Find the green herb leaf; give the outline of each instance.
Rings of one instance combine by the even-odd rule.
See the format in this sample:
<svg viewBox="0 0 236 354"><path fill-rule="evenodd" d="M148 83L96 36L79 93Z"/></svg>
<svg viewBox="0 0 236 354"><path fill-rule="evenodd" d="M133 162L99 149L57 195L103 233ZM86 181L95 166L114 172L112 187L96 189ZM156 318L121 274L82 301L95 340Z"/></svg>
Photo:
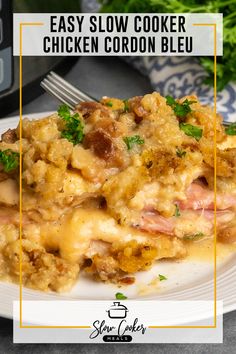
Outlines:
<svg viewBox="0 0 236 354"><path fill-rule="evenodd" d="M58 110L58 114L61 118L66 120L70 119L71 115L69 107L65 104L64 104L60 106Z"/></svg>
<svg viewBox="0 0 236 354"><path fill-rule="evenodd" d="M226 128L225 129L225 133L228 135L236 135L236 123L233 123Z"/></svg>
<svg viewBox="0 0 236 354"><path fill-rule="evenodd" d="M181 148L177 148L176 151L176 155L181 158L185 156L186 155L186 151L182 150Z"/></svg>
<svg viewBox="0 0 236 354"><path fill-rule="evenodd" d="M106 105L107 106L112 107L113 105L114 104L110 101L105 103Z"/></svg>
<svg viewBox="0 0 236 354"><path fill-rule="evenodd" d="M180 123L180 129L187 135L193 137L198 141L201 139L203 130L200 128L196 126L194 126L190 124L184 123Z"/></svg>
<svg viewBox="0 0 236 354"><path fill-rule="evenodd" d="M175 105L176 104L175 99L171 96L167 95L169 96L166 96L166 101L167 105L171 106L171 107Z"/></svg>
<svg viewBox="0 0 236 354"><path fill-rule="evenodd" d="M160 281L167 280L167 279L168 278L163 275L159 274L159 279Z"/></svg>
<svg viewBox="0 0 236 354"><path fill-rule="evenodd" d="M122 293L119 292L115 294L117 300L124 300L128 298Z"/></svg>
<svg viewBox="0 0 236 354"><path fill-rule="evenodd" d="M72 115L68 106L66 105L61 105L58 110L58 114L66 123L66 129L64 129L61 133L61 137L66 139L71 142L75 145L81 143L84 137L84 131L83 133L84 126L80 119L79 120L79 115L80 114L76 113Z"/></svg>
<svg viewBox="0 0 236 354"><path fill-rule="evenodd" d="M180 217L181 216L179 207L176 203L175 205L176 209L175 211L175 215L174 213L175 217Z"/></svg>
<svg viewBox="0 0 236 354"><path fill-rule="evenodd" d="M176 102L174 98L170 96L166 96L166 101L167 105L171 106L174 111L176 116L180 118L185 118L187 114L191 112L192 110L190 106L192 103L196 103L198 101L190 101L187 99L182 103L181 104L177 102Z"/></svg>
<svg viewBox="0 0 236 354"><path fill-rule="evenodd" d="M189 234L184 236L183 239L187 241L191 241L200 239L200 238L204 237L204 234L201 232L199 232L195 234Z"/></svg>
<svg viewBox="0 0 236 354"><path fill-rule="evenodd" d="M10 149L7 149L3 151L0 151L0 162L3 166L4 173L5 172L10 172L16 169L19 165L19 153L15 152Z"/></svg>
<svg viewBox="0 0 236 354"><path fill-rule="evenodd" d="M124 106L124 111L127 112L129 111L129 106L127 98L126 100L123 100Z"/></svg>
<svg viewBox="0 0 236 354"><path fill-rule="evenodd" d="M127 146L128 151L129 150L133 148L132 147L136 144L140 145L144 144L144 139L142 139L139 135L136 135L132 136L123 138L124 141Z"/></svg>

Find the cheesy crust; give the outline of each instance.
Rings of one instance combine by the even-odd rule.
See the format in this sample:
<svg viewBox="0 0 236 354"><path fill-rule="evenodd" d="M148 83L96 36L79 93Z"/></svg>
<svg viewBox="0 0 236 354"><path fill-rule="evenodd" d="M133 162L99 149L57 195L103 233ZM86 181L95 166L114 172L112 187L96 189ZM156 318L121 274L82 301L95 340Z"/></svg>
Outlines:
<svg viewBox="0 0 236 354"><path fill-rule="evenodd" d="M180 259L186 256L186 242L194 242L199 238L212 238L214 229L214 114L210 107L202 106L195 94L175 101L180 105L187 101L191 103L191 108L184 118L178 117L175 111L159 93L155 92L141 97L134 97L125 102L120 99L105 97L99 102L82 102L75 110L84 129L82 142L76 144L65 136L66 121L57 113L39 120L24 119L22 126L23 171L22 175L23 195L23 281L25 286L46 291L66 291L77 281L79 273L82 269L99 280L127 284L133 283L135 272L148 269L157 259ZM216 163L217 195L216 200L218 233L220 242L236 242L233 232L236 226L236 138L226 135L221 116L217 115L216 124L217 158ZM19 272L19 196L18 192L19 174L17 169L10 172L4 171L4 165L0 163L0 277L18 282ZM13 131L3 134L0 144L0 151L19 151L19 127ZM183 122L202 131L199 139L180 128Z"/></svg>

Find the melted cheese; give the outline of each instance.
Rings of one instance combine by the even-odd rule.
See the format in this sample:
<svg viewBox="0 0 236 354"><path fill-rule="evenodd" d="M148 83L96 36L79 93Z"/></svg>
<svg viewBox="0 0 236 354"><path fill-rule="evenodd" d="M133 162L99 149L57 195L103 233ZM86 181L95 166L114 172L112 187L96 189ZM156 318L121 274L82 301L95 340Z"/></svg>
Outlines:
<svg viewBox="0 0 236 354"><path fill-rule="evenodd" d="M125 243L135 239L139 243L150 243L158 248L158 258L169 257L180 257L185 254L185 250L181 242L174 237L170 237L158 235L153 235L143 232L131 227L126 227L118 225L116 221L105 212L100 210L88 209L75 209L73 212L63 217L61 222L50 226L46 223L42 224L40 228L42 245L47 249L59 250L61 257L71 262L80 262L87 256L91 255L91 251L90 246L94 247L93 241L99 241L106 242L110 244L117 242Z"/></svg>
<svg viewBox="0 0 236 354"><path fill-rule="evenodd" d="M131 239L135 239L140 242L147 240L148 236L146 234L129 227L122 227L118 225L114 219L104 212L100 210L80 209L75 209L73 212L63 218L62 219L60 224L49 225L45 224L41 225L41 241L44 247L52 249L59 249L62 257L73 262L77 262L85 255L89 248L92 240L99 240L111 243L118 241L130 241Z"/></svg>

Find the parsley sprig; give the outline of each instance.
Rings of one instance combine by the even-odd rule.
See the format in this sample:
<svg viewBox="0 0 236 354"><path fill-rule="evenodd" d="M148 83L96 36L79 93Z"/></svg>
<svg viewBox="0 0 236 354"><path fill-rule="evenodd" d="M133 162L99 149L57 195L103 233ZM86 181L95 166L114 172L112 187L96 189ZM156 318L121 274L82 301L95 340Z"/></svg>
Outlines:
<svg viewBox="0 0 236 354"><path fill-rule="evenodd" d="M144 144L144 139L143 139L138 135L133 135L135 136L125 137L123 139L124 141L127 146L127 149L130 150L132 149L135 144L141 145Z"/></svg>
<svg viewBox="0 0 236 354"><path fill-rule="evenodd" d="M117 297L115 298L119 300L123 300L127 299L127 295L126 297L123 293L118 292L114 295Z"/></svg>
<svg viewBox="0 0 236 354"><path fill-rule="evenodd" d="M159 274L159 279L160 281L167 280L167 277L163 276L165 275Z"/></svg>
<svg viewBox="0 0 236 354"><path fill-rule="evenodd" d="M179 207L176 203L175 205L175 209L176 207L174 216L176 217L180 217L181 216Z"/></svg>
<svg viewBox="0 0 236 354"><path fill-rule="evenodd" d="M186 151L178 147L177 147L176 151L176 155L181 158L185 156L186 155Z"/></svg>
<svg viewBox="0 0 236 354"><path fill-rule="evenodd" d="M199 233L185 235L183 238L183 239L187 241L191 241L200 239L205 236L204 233L200 232L197 232Z"/></svg>
<svg viewBox="0 0 236 354"><path fill-rule="evenodd" d="M10 172L14 170L18 167L19 163L19 153L15 152L10 149L5 149L7 150L0 151L0 162L3 166L4 173L5 172Z"/></svg>
<svg viewBox="0 0 236 354"><path fill-rule="evenodd" d="M187 99L182 103L178 103L173 97L168 95L167 97L166 95L166 101L167 105L171 106L176 116L182 119L186 117L186 115L192 111L191 107L189 106L193 103L195 103L198 101L190 101Z"/></svg>
<svg viewBox="0 0 236 354"><path fill-rule="evenodd" d="M225 133L228 135L236 135L236 123L233 123L226 128L225 129Z"/></svg>
<svg viewBox="0 0 236 354"><path fill-rule="evenodd" d="M201 139L203 131L202 129L196 126L190 125L192 124L184 123L180 123L179 128L187 135L193 137L198 141Z"/></svg>
<svg viewBox="0 0 236 354"><path fill-rule="evenodd" d="M124 106L124 112L128 112L129 110L129 106L128 99L124 99L126 100L123 100Z"/></svg>
<svg viewBox="0 0 236 354"><path fill-rule="evenodd" d="M75 145L81 143L84 137L84 126L80 119L79 118L79 113L71 114L69 107L65 104L60 106L58 110L58 114L66 123L65 128L61 133L61 137L66 139L71 142Z"/></svg>

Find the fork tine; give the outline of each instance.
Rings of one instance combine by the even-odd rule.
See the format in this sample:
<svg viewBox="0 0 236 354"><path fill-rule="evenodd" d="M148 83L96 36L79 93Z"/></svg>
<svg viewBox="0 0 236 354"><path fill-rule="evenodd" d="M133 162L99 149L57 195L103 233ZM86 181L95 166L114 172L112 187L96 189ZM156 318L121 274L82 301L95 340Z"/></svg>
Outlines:
<svg viewBox="0 0 236 354"><path fill-rule="evenodd" d="M64 96L54 87L48 83L47 79L44 79L40 84L43 89L50 94L56 98L63 103L67 104L71 109L74 109L75 107L76 106L72 103Z"/></svg>
<svg viewBox="0 0 236 354"><path fill-rule="evenodd" d="M235 124L236 122L223 121L223 125L226 126L230 126L231 124Z"/></svg>
<svg viewBox="0 0 236 354"><path fill-rule="evenodd" d="M52 95L62 102L68 105L71 109L75 108L78 103L85 101L96 101L95 99L76 88L58 75L52 71L41 81L41 83L40 84L42 88L50 94Z"/></svg>
<svg viewBox="0 0 236 354"><path fill-rule="evenodd" d="M81 100L86 101L96 101L94 98L86 94L82 91L79 89L75 87L67 81L65 80L57 74L55 72L51 71L48 76L49 79L54 81L61 85L64 89L70 92L81 101Z"/></svg>
<svg viewBox="0 0 236 354"><path fill-rule="evenodd" d="M56 91L60 96L65 98L68 101L75 107L78 103L78 99L74 98L70 93L70 92L65 91L63 88L58 85L58 83L51 82L50 80L46 78L45 81L48 86L52 89Z"/></svg>
<svg viewBox="0 0 236 354"><path fill-rule="evenodd" d="M63 94L68 97L73 101L74 105L78 104L79 102L84 101L84 98L77 94L76 94L70 90L67 86L65 86L59 81L52 76L48 76L46 80L47 80L47 82L57 88L57 90Z"/></svg>

